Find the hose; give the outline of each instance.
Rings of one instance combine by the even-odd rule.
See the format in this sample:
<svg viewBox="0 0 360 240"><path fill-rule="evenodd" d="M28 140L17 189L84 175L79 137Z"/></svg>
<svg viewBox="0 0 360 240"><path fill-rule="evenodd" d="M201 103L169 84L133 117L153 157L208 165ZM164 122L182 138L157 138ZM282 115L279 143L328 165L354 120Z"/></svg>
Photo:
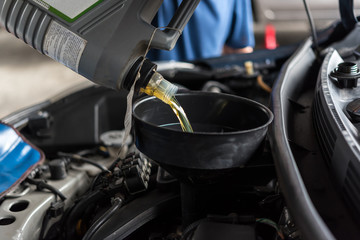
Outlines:
<svg viewBox="0 0 360 240"><path fill-rule="evenodd" d="M264 82L262 77L263 76L259 75L257 77L257 84L265 91L269 93L273 92L272 91L272 88Z"/></svg>
<svg viewBox="0 0 360 240"><path fill-rule="evenodd" d="M186 240L190 239L191 236L194 232L197 227L202 223L208 220L209 219L204 218L199 220L198 220L188 225L183 231L181 238L181 240Z"/></svg>
<svg viewBox="0 0 360 240"><path fill-rule="evenodd" d="M83 240L88 240L92 238L92 237L102 225L108 221L122 205L123 203L122 199L120 198L115 198L112 207L108 210L92 225L83 238Z"/></svg>
<svg viewBox="0 0 360 240"><path fill-rule="evenodd" d="M82 156L78 154L74 154L59 152L58 155L62 157L66 157L71 159L69 160L75 160L81 163L86 163L94 166L98 168L102 171L108 172L110 171L101 165L95 162L90 159L83 157Z"/></svg>
<svg viewBox="0 0 360 240"><path fill-rule="evenodd" d="M74 239L76 235L76 231L74 226L76 226L77 221L81 218L87 208L93 204L103 199L105 199L109 197L106 193L100 190L96 190L92 192L91 192L83 197L73 208L69 213L66 218L65 223L65 231L66 239Z"/></svg>
<svg viewBox="0 0 360 240"><path fill-rule="evenodd" d="M47 210L42 222L41 230L39 236L39 240L44 240L44 236L46 227L47 227L48 223L49 222L51 218L50 214L50 210L49 209Z"/></svg>
<svg viewBox="0 0 360 240"><path fill-rule="evenodd" d="M41 190L42 189L47 189L51 191L52 193L61 198L61 200L65 201L66 199L66 198L59 190L52 186L44 182L43 180L37 181L33 179L29 178L26 179L26 180L29 184L33 184L33 185L37 186L37 188Z"/></svg>

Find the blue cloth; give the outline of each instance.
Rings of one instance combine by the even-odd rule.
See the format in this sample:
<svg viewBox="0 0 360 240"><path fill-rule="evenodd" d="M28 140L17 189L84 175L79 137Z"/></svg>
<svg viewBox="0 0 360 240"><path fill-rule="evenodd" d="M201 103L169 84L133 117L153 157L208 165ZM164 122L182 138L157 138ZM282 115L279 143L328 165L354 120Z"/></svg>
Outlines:
<svg viewBox="0 0 360 240"><path fill-rule="evenodd" d="M221 55L224 44L234 48L243 48L249 46L253 47L255 43L253 32L253 24L251 4L251 0L201 0L197 8L184 30L175 47L172 51L156 50L151 50L147 56L150 59L154 61L159 60L173 60L184 61L218 56ZM153 22L153 26L160 27L167 26L181 0L164 0Z"/></svg>
<svg viewBox="0 0 360 240"><path fill-rule="evenodd" d="M43 161L44 157L43 153L35 148L27 142L25 140L16 130L6 124L0 123L0 198L8 192L11 188L15 186L23 180L37 164Z"/></svg>

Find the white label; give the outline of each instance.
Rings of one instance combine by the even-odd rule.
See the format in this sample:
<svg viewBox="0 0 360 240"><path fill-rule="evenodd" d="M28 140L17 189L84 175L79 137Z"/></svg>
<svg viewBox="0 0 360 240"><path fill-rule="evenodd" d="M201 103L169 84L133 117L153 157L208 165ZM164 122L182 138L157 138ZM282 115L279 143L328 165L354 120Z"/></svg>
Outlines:
<svg viewBox="0 0 360 240"><path fill-rule="evenodd" d="M50 6L42 1L43 0L32 0L35 2L40 5L46 9L49 9Z"/></svg>
<svg viewBox="0 0 360 240"><path fill-rule="evenodd" d="M44 52L46 55L59 62L71 69L78 72L78 68L81 57L87 43L87 41L74 33L70 31L58 23L54 21L52 21L49 27L45 36L43 47Z"/></svg>
<svg viewBox="0 0 360 240"><path fill-rule="evenodd" d="M67 16L72 19L74 18L83 12L94 4L100 0L41 0L44 2L61 12Z"/></svg>

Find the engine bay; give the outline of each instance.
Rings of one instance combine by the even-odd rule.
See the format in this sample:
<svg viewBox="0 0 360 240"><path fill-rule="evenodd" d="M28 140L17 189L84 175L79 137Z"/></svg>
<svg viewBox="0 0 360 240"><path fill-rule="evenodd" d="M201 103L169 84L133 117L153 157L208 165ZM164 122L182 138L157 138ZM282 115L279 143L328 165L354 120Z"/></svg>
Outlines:
<svg viewBox="0 0 360 240"><path fill-rule="evenodd" d="M127 94L94 85L82 87L78 90L67 92L58 97L5 117L2 122L12 126L30 142L39 148L46 156L45 162L35 167L17 187L0 199L0 232L8 239L148 239L153 240L198 239L274 239L357 239L360 233L358 228L359 160L357 79L359 71L356 67L359 61L358 42L360 34L358 24L341 42L324 38L322 51L318 52L311 39L295 45L280 47L274 50L258 50L251 54L223 56L189 63L169 62L158 63L158 71L167 79L179 85L181 94L191 91L219 92L248 98L269 107L275 116L266 137L248 161L239 167L223 170L201 170L194 168L173 168L170 173L167 165L150 158L137 149L139 138L133 133L126 146L120 149L123 136ZM167 158L174 158L169 152ZM341 75L341 67L345 68Z"/></svg>
<svg viewBox="0 0 360 240"><path fill-rule="evenodd" d="M248 163L240 168L224 172L214 170L209 173L196 170L191 174L198 177L198 183L194 185L183 184L137 150L134 142L136 138L132 136L125 151L117 157L123 133L123 125L126 108L126 93L119 93L99 86L92 86L60 98L44 107L32 111L20 121L12 122L27 139L44 151L47 161L35 169L31 174L33 181L26 181L2 200L1 209L14 215L15 221L4 225L8 234L16 233L18 237L29 238L34 232L34 225L41 239L98 239L107 236L111 239L189 239L193 235L207 240L212 235L215 240L219 235L208 234L210 229L217 229L216 234L225 234L234 231L234 237L240 235L252 240L261 235L265 239L271 239L280 233L279 227L272 219L284 218L284 224L289 221L287 211L277 186L275 169L269 147L268 141L263 142L260 148ZM185 79L188 84L179 79L183 91L198 90L198 86L202 86L205 91L228 91L232 93L243 91L263 102L269 102L269 93L260 87L256 82L261 74L259 70L251 76L247 75L244 67L233 66L212 71L211 75L217 75L214 81L209 81L200 76L210 74L199 67L178 70L177 78ZM95 234L88 236L84 234L104 212L111 208L116 201L119 201L117 210L121 212L111 216ZM256 66L265 66L261 71L277 71L274 59L262 59ZM56 192L47 190L39 182L43 182L59 190L67 199L61 199ZM266 74L263 81L272 81L271 74ZM182 74L195 76L192 82L188 76L183 78ZM184 224L189 226L188 230L181 229ZM190 225L196 218L198 225ZM167 70L163 70L162 74L167 75ZM191 170L176 169L181 172ZM18 232L14 228L23 230Z"/></svg>

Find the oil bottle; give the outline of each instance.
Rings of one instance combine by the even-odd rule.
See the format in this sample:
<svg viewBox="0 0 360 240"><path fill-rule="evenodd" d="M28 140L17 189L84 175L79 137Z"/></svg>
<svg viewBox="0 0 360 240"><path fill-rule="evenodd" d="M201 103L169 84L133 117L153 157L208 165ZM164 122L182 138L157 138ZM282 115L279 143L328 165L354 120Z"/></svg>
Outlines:
<svg viewBox="0 0 360 240"><path fill-rule="evenodd" d="M164 30L157 30L151 23L163 0L36 0L0 0L0 26L13 34L35 49L61 63L90 80L103 86L115 89L129 88L134 81L136 74L130 71L139 70L139 60L144 54L148 46L152 48L171 50L174 46L183 29L192 15L200 0L183 0L169 24ZM144 67L152 73L153 64L147 60ZM145 73L140 76L145 79L150 73ZM139 83L147 83L140 79Z"/></svg>

